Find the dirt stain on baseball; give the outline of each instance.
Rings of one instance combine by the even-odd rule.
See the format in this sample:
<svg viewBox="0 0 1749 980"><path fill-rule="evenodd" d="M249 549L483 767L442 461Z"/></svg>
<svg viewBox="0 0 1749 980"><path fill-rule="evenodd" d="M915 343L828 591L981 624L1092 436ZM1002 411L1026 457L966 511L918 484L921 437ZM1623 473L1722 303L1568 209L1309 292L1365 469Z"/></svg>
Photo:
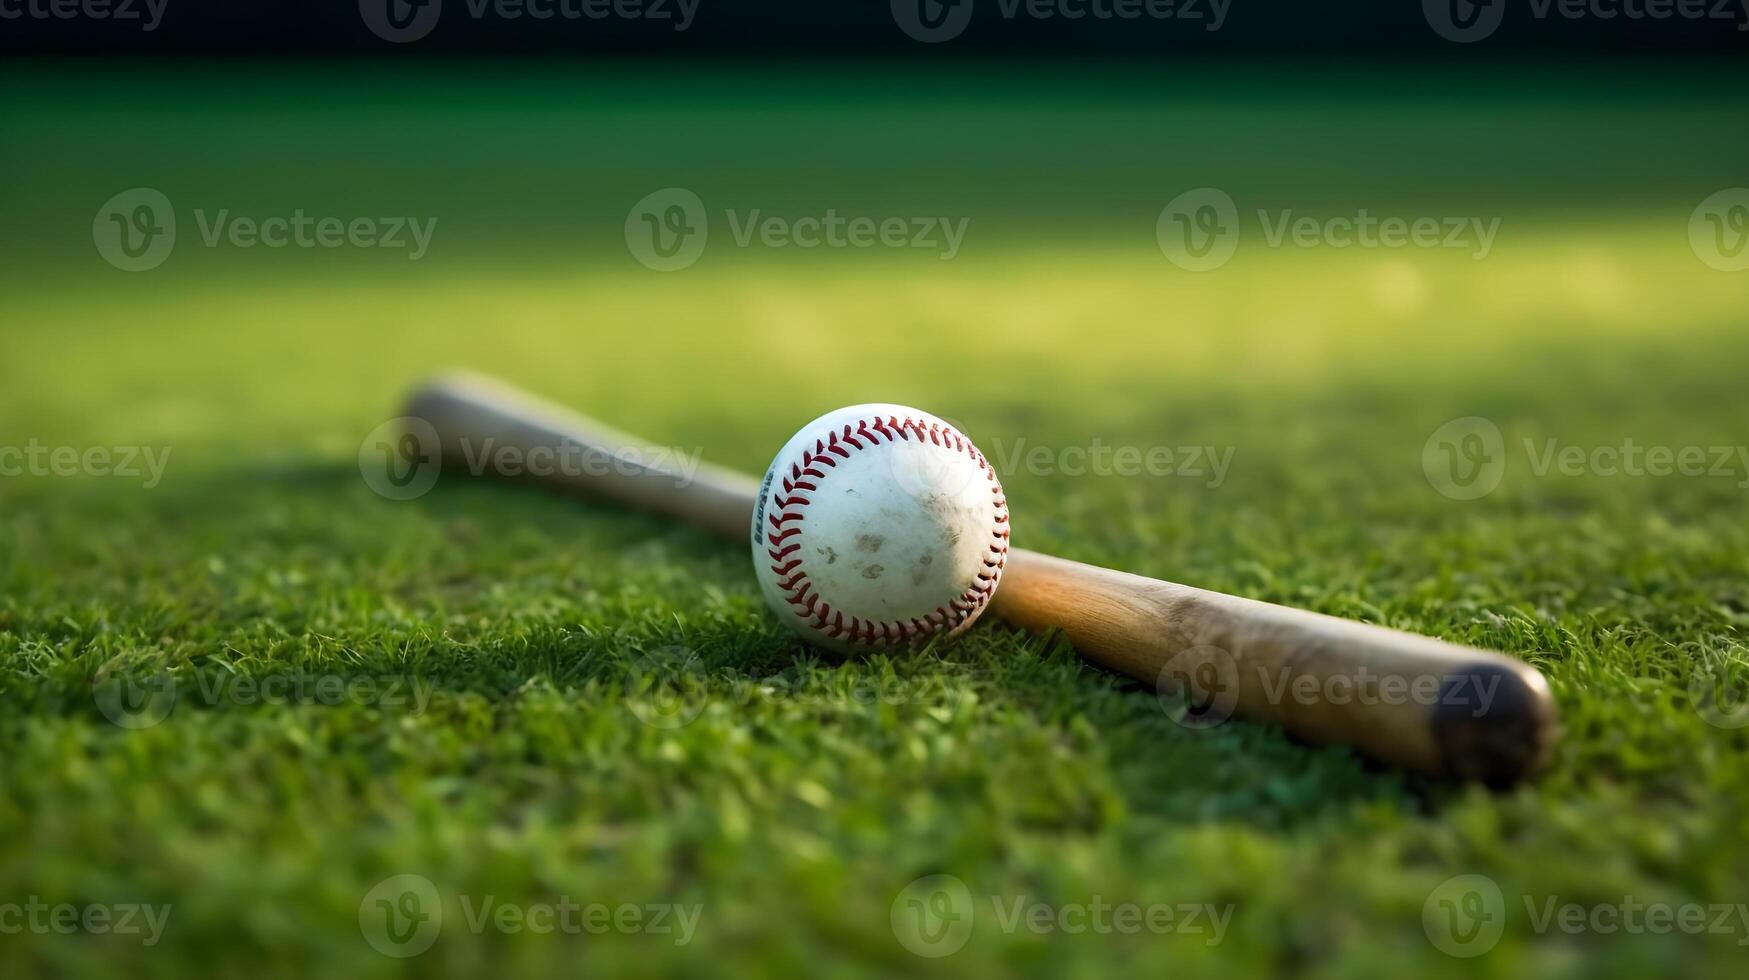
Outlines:
<svg viewBox="0 0 1749 980"><path fill-rule="evenodd" d="M875 564L871 564L864 568L862 574L864 578L871 579L879 578L884 571L883 565Z"/></svg>
<svg viewBox="0 0 1749 980"><path fill-rule="evenodd" d="M858 550L870 553L878 552L885 542L884 536L876 534L860 534L856 540Z"/></svg>

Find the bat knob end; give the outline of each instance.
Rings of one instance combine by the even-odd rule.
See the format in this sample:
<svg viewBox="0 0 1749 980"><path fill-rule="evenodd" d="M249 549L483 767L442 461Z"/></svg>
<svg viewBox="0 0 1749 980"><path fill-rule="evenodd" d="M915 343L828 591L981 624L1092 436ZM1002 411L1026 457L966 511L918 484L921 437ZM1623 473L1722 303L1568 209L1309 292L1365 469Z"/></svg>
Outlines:
<svg viewBox="0 0 1749 980"><path fill-rule="evenodd" d="M1479 663L1454 671L1445 678L1431 720L1435 743L1440 746L1446 774L1461 780L1478 781L1494 789L1504 789L1534 774L1547 762L1556 736L1556 709L1544 676L1527 665Z"/></svg>

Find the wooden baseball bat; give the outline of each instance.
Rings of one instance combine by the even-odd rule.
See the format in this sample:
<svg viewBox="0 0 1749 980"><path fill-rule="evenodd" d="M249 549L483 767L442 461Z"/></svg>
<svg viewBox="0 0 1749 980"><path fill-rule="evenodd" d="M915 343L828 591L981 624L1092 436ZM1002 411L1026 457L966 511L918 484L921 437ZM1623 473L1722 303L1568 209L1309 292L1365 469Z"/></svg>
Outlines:
<svg viewBox="0 0 1749 980"><path fill-rule="evenodd" d="M1556 709L1545 678L1534 668L1517 659L1399 631L1107 569L1013 548L991 606L994 615L1026 630L1060 629L1084 657L1169 692L1188 688L1194 709L1211 723L1227 716L1276 724L1304 740L1349 744L1377 760L1425 773L1505 787L1535 772L1546 761L1556 735ZM415 390L404 414L432 425L446 466L472 460L477 474L540 479L559 488L663 514L745 541L759 485L745 474L708 466L686 475L642 441L576 413L483 377L453 374ZM532 478L523 467L506 473L498 461L558 450L595 461L589 468L549 466Z"/></svg>

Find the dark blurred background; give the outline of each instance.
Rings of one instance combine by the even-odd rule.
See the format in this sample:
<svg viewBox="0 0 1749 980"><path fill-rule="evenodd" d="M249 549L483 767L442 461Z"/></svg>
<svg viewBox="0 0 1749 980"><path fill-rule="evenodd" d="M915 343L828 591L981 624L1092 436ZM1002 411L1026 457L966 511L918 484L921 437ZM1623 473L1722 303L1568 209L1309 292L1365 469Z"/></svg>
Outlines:
<svg viewBox="0 0 1749 980"><path fill-rule="evenodd" d="M396 49L425 54L477 53L942 56L1122 55L1139 57L1246 52L1283 56L1342 55L1448 58L1460 51L1578 56L1634 52L1741 54L1749 48L1744 0L1430 0L1326 5L1284 0L909 0L865 0L832 4L809 0L422 0L56 0L0 0L0 51L12 54L357 55Z"/></svg>

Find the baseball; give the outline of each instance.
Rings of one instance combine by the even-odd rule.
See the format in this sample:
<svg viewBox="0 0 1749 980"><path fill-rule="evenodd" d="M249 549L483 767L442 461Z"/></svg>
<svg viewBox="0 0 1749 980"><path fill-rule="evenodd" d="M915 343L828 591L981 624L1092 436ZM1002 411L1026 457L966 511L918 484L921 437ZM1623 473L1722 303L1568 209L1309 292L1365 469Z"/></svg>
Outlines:
<svg viewBox="0 0 1749 980"><path fill-rule="evenodd" d="M992 466L964 435L938 418L915 409L889 404L866 404L833 411L804 426L778 453L763 479L751 527L752 558L762 590L770 606L809 642L842 652L890 647L966 629L977 619L996 590L1008 551L1009 521L1004 493Z"/></svg>

